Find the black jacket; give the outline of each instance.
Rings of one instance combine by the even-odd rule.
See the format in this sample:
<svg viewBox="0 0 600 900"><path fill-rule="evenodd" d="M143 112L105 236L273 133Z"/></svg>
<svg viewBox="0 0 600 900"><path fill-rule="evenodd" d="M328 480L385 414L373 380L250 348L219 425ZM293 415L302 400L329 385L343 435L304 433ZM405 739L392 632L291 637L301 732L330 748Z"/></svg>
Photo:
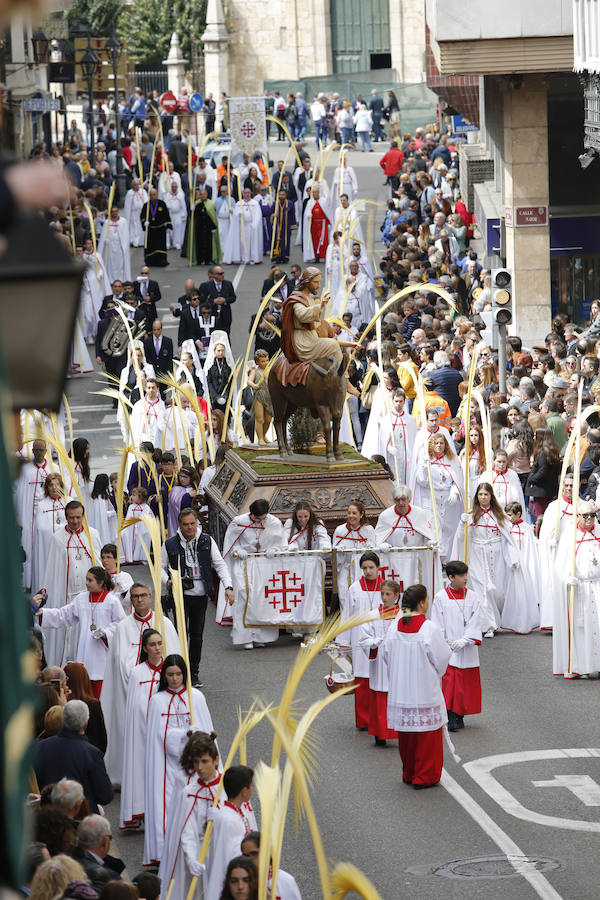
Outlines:
<svg viewBox="0 0 600 900"><path fill-rule="evenodd" d="M152 334L144 340L144 349L146 361L153 366L156 374L162 374L171 373L174 355L172 339L161 334L162 341L158 357L155 348L154 337Z"/></svg>
<svg viewBox="0 0 600 900"><path fill-rule="evenodd" d="M149 279L146 293L148 293L153 303L159 302L161 298L161 293L159 285L155 280ZM141 302L142 298L142 295L139 281L136 280L133 282L134 286L134 294Z"/></svg>
<svg viewBox="0 0 600 900"><path fill-rule="evenodd" d="M112 880L121 880L118 872L107 864L106 859L101 863L87 850L76 845L69 851L69 855L81 865L90 881L93 888L99 893L108 882Z"/></svg>
<svg viewBox="0 0 600 900"><path fill-rule="evenodd" d="M225 331L229 334L232 321L231 306L236 300L236 294L232 282L225 280L221 281L221 291L219 292L213 280L208 280L200 285L199 290L201 300L209 300L213 303L214 309L213 311L216 317L216 329ZM222 298L227 302L221 303L215 303L216 299Z"/></svg>
<svg viewBox="0 0 600 900"><path fill-rule="evenodd" d="M199 318L195 319L192 314L191 307L188 305L182 309L180 317L177 342L179 347L182 347L184 341L188 339L192 339L196 341L200 339L202 335L199 326Z"/></svg>
<svg viewBox="0 0 600 900"><path fill-rule="evenodd" d="M295 288L295 279L292 277L288 277L283 283L278 291L284 301L290 295ZM276 282L269 278L268 278L263 281L263 284L261 290L261 298L263 298L274 285Z"/></svg>
<svg viewBox="0 0 600 900"><path fill-rule="evenodd" d="M533 464L527 479L525 493L527 496L553 499L557 497L561 468L560 461L552 465L548 464L543 449L538 455L537 461Z"/></svg>
<svg viewBox="0 0 600 900"><path fill-rule="evenodd" d="M151 333L153 323L158 317L155 303L152 301L149 303L140 303L135 312L134 317L135 322L143 327L146 332Z"/></svg>
<svg viewBox="0 0 600 900"><path fill-rule="evenodd" d="M225 403L219 403L217 398L225 398L229 387L228 383L231 374L231 370L224 357L222 361L222 366L220 372L216 360L208 371L207 376L207 381L209 390L211 406L224 410Z"/></svg>
<svg viewBox="0 0 600 900"><path fill-rule="evenodd" d="M87 736L62 729L57 735L42 741L36 746L35 772L40 789L49 784L57 783L62 777L77 781L82 785L85 796L88 800L91 813L98 813L98 804L105 806L113 800L113 789L105 767L102 753L88 741Z"/></svg>

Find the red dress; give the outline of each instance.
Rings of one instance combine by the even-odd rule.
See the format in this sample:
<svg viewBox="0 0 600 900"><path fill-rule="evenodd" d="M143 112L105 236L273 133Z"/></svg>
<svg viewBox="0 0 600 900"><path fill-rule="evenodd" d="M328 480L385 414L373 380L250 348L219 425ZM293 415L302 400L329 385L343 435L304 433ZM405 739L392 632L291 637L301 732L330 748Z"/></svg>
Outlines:
<svg viewBox="0 0 600 900"><path fill-rule="evenodd" d="M329 228L330 222L319 202L315 201L311 214L311 236L316 258L325 260L329 239Z"/></svg>

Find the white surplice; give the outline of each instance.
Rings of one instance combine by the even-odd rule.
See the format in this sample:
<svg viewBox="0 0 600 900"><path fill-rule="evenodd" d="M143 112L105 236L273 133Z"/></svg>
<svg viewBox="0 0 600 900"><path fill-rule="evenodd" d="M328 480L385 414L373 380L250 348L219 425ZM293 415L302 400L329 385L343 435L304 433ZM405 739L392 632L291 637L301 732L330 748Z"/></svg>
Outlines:
<svg viewBox="0 0 600 900"><path fill-rule="evenodd" d="M539 628L540 620L540 604L544 582L538 554L537 543L532 525L522 520L511 525L510 532L519 552L519 567L511 569L509 582L506 586L506 597L500 623L502 628L521 634L527 634Z"/></svg>
<svg viewBox="0 0 600 900"><path fill-rule="evenodd" d="M65 502L62 498L53 499L45 496L38 504L35 522L35 533L33 543L32 574L31 579L32 591L36 592L41 588L52 538L55 532L66 525L66 519L64 511Z"/></svg>
<svg viewBox="0 0 600 900"><path fill-rule="evenodd" d="M206 883L205 897L217 900L221 895L228 863L234 857L240 855L240 845L245 835L258 829L255 816L250 803L245 804L240 808L236 807L229 801L225 801L214 819L210 848L207 860Z"/></svg>
<svg viewBox="0 0 600 900"><path fill-rule="evenodd" d="M435 543L434 529L429 516L423 509L410 505L406 514L402 516L395 506L387 507L379 516L375 529L376 545L389 544L393 547L416 547ZM424 584L427 588L429 597L433 597L443 582L442 570L439 550L407 551L390 556L401 575L401 580L405 586L418 583Z"/></svg>
<svg viewBox="0 0 600 900"><path fill-rule="evenodd" d="M35 552L35 529L37 510L44 497L44 485L47 475L51 472L47 459L39 466L33 462L27 462L22 465L16 485L15 494L15 505L18 519L21 525L21 543L26 556L23 568L23 581L26 588L32 587L35 591L40 585L32 585L32 563Z"/></svg>
<svg viewBox="0 0 600 900"><path fill-rule="evenodd" d="M482 640L482 616L480 599L474 591L466 590L464 597L460 597L460 591L454 591L450 586L439 591L435 596L432 603L430 617L440 628L446 641L448 642L466 638L469 642L465 647L457 652L453 650L448 665L461 669L479 667L479 655L478 648Z"/></svg>
<svg viewBox="0 0 600 900"><path fill-rule="evenodd" d="M517 473L512 469L508 468L502 473L497 472L495 468L492 471L492 485L495 496L503 511L509 502L518 502L521 506L523 512L526 512L526 507L521 484ZM487 482L489 477L484 473L478 478L478 483Z"/></svg>
<svg viewBox="0 0 600 900"><path fill-rule="evenodd" d="M544 580L540 605L540 630L551 630L553 623L552 616L553 612L552 593L555 564L558 542L564 531L572 520L572 502L563 496L560 500L553 500L545 510L539 533L538 546L542 576Z"/></svg>
<svg viewBox="0 0 600 900"><path fill-rule="evenodd" d="M144 397L135 403L130 413L133 446L139 449L142 442L150 442L156 447L162 447L162 429L166 413L165 402L159 397L153 402Z"/></svg>
<svg viewBox="0 0 600 900"><path fill-rule="evenodd" d="M577 524L576 545L576 580L573 603L571 603L571 590L569 586L573 548L573 524L565 529L560 539L557 552L553 585L553 674L566 676L591 674L600 671L600 528L596 523L593 532L586 532Z"/></svg>
<svg viewBox="0 0 600 900"><path fill-rule="evenodd" d="M104 261L108 278L111 284L116 280L125 281L131 281L130 239L128 222L125 218L120 216L117 220L106 220L103 224L98 244L98 252ZM108 246L107 243L107 229L108 231Z"/></svg>
<svg viewBox="0 0 600 900"><path fill-rule="evenodd" d="M414 498L415 505L420 506L433 521L433 501L430 488L433 487L439 533L440 553L443 563L448 560L464 504L463 493L462 469L456 456L449 458L445 455L441 457L435 456L427 461L424 457L416 468ZM431 472L431 485L428 477Z"/></svg>
<svg viewBox="0 0 600 900"><path fill-rule="evenodd" d="M415 421L405 408L401 414L391 408L389 414L384 413L375 419L375 426L367 430L361 449L362 455L369 459L374 455L382 455L386 460L397 484L409 485L412 480L413 449L418 429Z"/></svg>
<svg viewBox="0 0 600 900"><path fill-rule="evenodd" d="M131 244L135 247L143 247L145 239L144 230L141 223L141 211L148 198L145 188L141 188L135 192L132 188L126 193L124 208L124 214L129 224L130 236Z"/></svg>
<svg viewBox="0 0 600 900"><path fill-rule="evenodd" d="M109 499L99 497L97 498L91 498L86 504L86 514L90 525L96 529L99 533L102 545L110 543L116 543L117 533L117 514Z"/></svg>
<svg viewBox="0 0 600 900"><path fill-rule="evenodd" d="M233 210L233 215L223 251L223 264L243 263L261 263L263 258L263 248L262 215L260 206L255 199L237 201Z"/></svg>
<svg viewBox="0 0 600 900"><path fill-rule="evenodd" d="M136 562L148 563L142 544L142 539L149 552L151 548L151 540L149 530L143 522L136 522L121 530L121 548L124 562L128 564ZM131 503L127 511L125 522L129 522L133 519L145 516L155 516L147 503L141 504Z"/></svg>
<svg viewBox="0 0 600 900"><path fill-rule="evenodd" d="M122 773L119 781L121 785L120 808L120 827L124 828L143 818L145 813L145 757L147 721L150 700L158 689L162 663L158 666L152 666L147 660L131 669L127 687L127 697L124 714L123 757ZM123 716L123 709L118 711Z"/></svg>
<svg viewBox="0 0 600 900"><path fill-rule="evenodd" d="M371 525L365 524L353 529L345 522L335 528L332 538L332 550L353 550L353 553L336 553L337 590L340 609L343 613L348 592L351 582L354 578L357 571L355 567L361 554L376 547L375 531Z"/></svg>

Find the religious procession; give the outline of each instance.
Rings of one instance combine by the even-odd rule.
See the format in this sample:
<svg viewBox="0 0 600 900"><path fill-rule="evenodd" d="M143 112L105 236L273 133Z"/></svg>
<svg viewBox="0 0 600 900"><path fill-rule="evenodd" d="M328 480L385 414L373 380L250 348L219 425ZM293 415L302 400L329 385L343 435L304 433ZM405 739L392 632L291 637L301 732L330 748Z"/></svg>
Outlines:
<svg viewBox="0 0 600 900"><path fill-rule="evenodd" d="M203 100L201 135L171 114L169 97L139 90L106 108L105 121L73 122L64 141L36 145L28 160L2 162L0 271L12 261L18 228L29 222L76 286L53 402L34 404L28 383L14 389L12 433L5 429L8 567L12 572L11 641L30 650L24 689L31 721L4 722L15 745L13 804L22 822L5 875L16 896L94 900L277 900L454 896L454 881L476 872L482 896L592 897L586 876L569 888L568 878L600 792L592 776L594 729L590 694L600 677L600 287L583 315L572 297L532 317L515 262L491 252L468 164L472 138L462 116L447 114L406 127L396 93L374 86L367 97L315 90L313 97L267 89L264 96ZM568 833L559 861L547 831L554 827ZM59 333L50 307L41 315L52 339ZM32 368L43 382L42 350L32 349ZM13 358L5 339L3 354L9 377ZM515 879L505 895L493 878Z"/></svg>

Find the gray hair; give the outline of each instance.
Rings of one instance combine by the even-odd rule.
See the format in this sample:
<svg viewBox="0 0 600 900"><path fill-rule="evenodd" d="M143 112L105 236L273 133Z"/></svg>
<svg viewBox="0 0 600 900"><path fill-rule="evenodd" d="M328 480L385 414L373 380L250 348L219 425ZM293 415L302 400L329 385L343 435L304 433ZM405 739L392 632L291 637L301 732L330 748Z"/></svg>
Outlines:
<svg viewBox="0 0 600 900"><path fill-rule="evenodd" d="M393 499L396 500L406 499L410 502L412 497L412 493L409 487L405 485L399 485L393 490L392 495Z"/></svg>
<svg viewBox="0 0 600 900"><path fill-rule="evenodd" d="M447 352L439 350L434 353L433 357L433 361L436 367L439 368L450 365L450 361Z"/></svg>
<svg viewBox="0 0 600 900"><path fill-rule="evenodd" d="M68 812L78 807L84 799L84 793L82 785L76 781L63 778L53 786L51 792L51 803L61 808L64 812Z"/></svg>
<svg viewBox="0 0 600 900"><path fill-rule="evenodd" d="M71 700L66 703L63 711L62 728L67 731L81 732L84 727L87 723L89 719L89 710L87 704L80 700Z"/></svg>
<svg viewBox="0 0 600 900"><path fill-rule="evenodd" d="M77 834L77 844L83 848L90 848L97 847L106 836L110 834L111 828L109 821L101 815L94 814L86 817L82 820L78 827Z"/></svg>

